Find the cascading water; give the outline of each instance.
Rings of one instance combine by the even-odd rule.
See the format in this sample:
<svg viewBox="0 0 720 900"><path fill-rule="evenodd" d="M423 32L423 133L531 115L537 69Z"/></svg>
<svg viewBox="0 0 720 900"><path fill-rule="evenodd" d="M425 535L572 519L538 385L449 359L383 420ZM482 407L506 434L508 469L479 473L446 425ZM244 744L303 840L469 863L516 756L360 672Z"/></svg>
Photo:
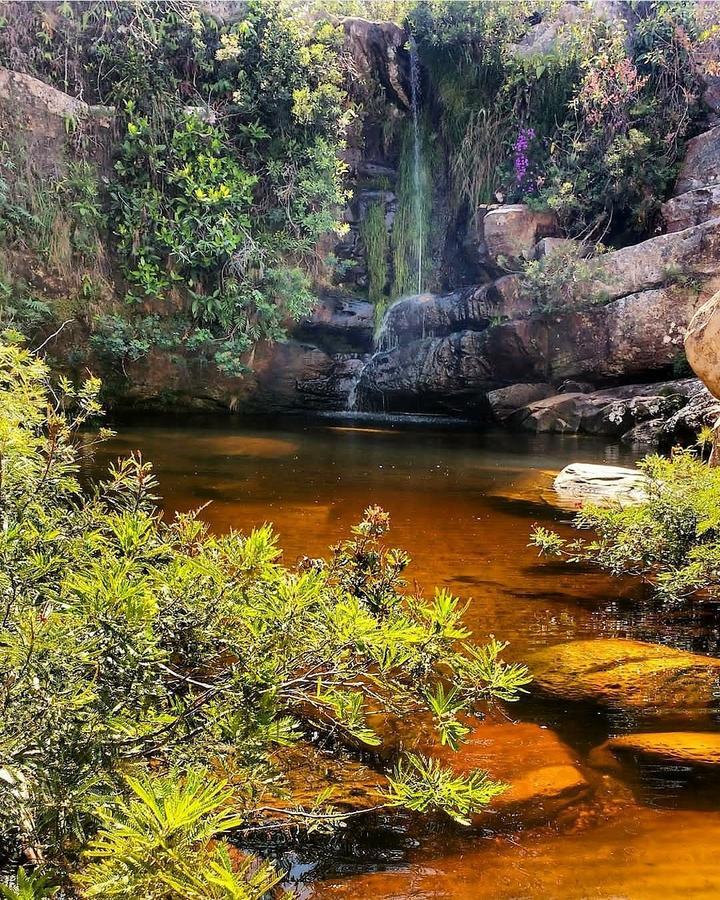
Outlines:
<svg viewBox="0 0 720 900"><path fill-rule="evenodd" d="M413 198L417 245L417 294L422 293L423 239L422 180L419 114L421 95L419 60L415 40L411 37L409 43L411 101L413 128Z"/></svg>
<svg viewBox="0 0 720 900"><path fill-rule="evenodd" d="M423 227L422 160L420 125L421 86L419 57L415 40L411 35L409 42L410 84L410 93L413 133L413 211L415 223L417 278L417 293L421 295L423 287L423 244L424 240ZM366 367L376 354L372 354L364 365L360 367L349 391L346 409L352 413L361 410L361 380ZM389 311L394 303L390 305L384 316L380 327L374 341L375 353L390 349L392 338L387 327Z"/></svg>

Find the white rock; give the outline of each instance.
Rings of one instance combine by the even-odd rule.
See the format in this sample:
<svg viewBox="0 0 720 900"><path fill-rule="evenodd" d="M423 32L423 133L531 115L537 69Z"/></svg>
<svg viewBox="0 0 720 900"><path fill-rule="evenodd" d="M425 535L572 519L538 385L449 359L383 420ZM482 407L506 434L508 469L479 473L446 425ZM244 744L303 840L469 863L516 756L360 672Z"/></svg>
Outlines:
<svg viewBox="0 0 720 900"><path fill-rule="evenodd" d="M642 502L646 497L647 477L639 470L605 465L574 463L565 467L555 478L554 489L563 501L587 501L600 504L618 503L626 505Z"/></svg>

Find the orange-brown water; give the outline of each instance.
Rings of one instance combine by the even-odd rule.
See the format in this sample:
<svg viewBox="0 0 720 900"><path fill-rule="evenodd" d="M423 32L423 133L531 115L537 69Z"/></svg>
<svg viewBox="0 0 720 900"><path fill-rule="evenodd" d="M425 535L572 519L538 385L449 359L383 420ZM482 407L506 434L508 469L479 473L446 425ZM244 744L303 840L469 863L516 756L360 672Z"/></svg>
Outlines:
<svg viewBox="0 0 720 900"><path fill-rule="evenodd" d="M587 438L477 434L294 422L252 427L228 421L121 424L118 437L100 451L92 468L97 471L118 455L137 448L154 462L166 508L184 510L212 501L201 514L215 530L246 529L272 520L289 564L301 555L321 555L348 530L369 504L380 504L392 514L391 542L409 551L414 559L409 573L422 587L444 586L471 602L466 619L479 640L491 633L511 643L506 654L520 660L529 648L584 637L622 636L655 641L718 655L714 607L692 603L663 609L638 584L610 579L600 573L541 562L526 542L533 523L566 528L569 514L543 502L535 485L571 460L631 464L631 451ZM299 896L310 898L539 898L593 898L720 897L720 798L715 787L687 785L660 772L628 788L609 782L576 820L510 836L468 834L449 827L410 841L398 835L393 844L348 851L336 865L290 858ZM554 726L582 757L621 724L571 706L545 710L527 702L512 708L512 714Z"/></svg>

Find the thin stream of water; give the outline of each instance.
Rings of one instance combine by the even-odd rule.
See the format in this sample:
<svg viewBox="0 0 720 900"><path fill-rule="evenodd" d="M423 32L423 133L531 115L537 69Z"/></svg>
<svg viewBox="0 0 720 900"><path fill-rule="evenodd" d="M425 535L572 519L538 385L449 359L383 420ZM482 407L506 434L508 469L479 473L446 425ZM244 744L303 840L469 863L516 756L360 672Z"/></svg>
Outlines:
<svg viewBox="0 0 720 900"><path fill-rule="evenodd" d="M423 238L422 194L421 181L421 158L419 113L421 98L420 69L416 41L411 37L409 41L409 49L411 84L411 96L413 131L413 179L415 216L417 233L417 294L422 293Z"/></svg>

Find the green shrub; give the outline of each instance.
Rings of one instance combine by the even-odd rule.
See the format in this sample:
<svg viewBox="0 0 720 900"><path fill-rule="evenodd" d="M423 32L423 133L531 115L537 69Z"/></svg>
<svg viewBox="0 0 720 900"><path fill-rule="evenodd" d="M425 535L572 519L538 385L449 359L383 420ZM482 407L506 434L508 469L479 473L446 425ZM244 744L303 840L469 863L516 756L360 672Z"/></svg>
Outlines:
<svg viewBox="0 0 720 900"><path fill-rule="evenodd" d="M604 301L608 294L598 286L598 281L602 279L603 271L596 258L590 260L586 256L586 248L581 244L569 241L551 250L539 259L526 262L523 267L519 289L519 297L528 300L538 311L552 311L565 308L574 309Z"/></svg>
<svg viewBox="0 0 720 900"><path fill-rule="evenodd" d="M569 235L648 234L682 157L685 139L700 113L698 102L701 86L693 53L709 37L699 20L703 13L695 5L654 0L639 5L631 38L620 23L589 16L559 27L552 46L532 53L515 51L535 20L553 21L560 3L514 2L479 3L451 0L441 3L418 3L407 16L436 96L436 129L448 157L452 202L458 212L466 205L472 216L481 203L495 202L499 197L511 202L533 201L556 212Z"/></svg>
<svg viewBox="0 0 720 900"><path fill-rule="evenodd" d="M0 841L13 855L54 866L67 893L69 873L83 896L169 898L262 897L272 877L266 868L234 870L215 836L240 827L245 835L267 828L263 793L282 791L283 778L271 751L278 746L318 741L342 760L382 741L372 714L404 719L424 713L432 718L440 741L456 748L468 732L468 720L490 699L512 700L529 678L524 667L501 662L502 644L475 645L463 621L464 606L443 590L428 599L402 592L407 555L382 544L389 517L372 507L327 561L306 559L297 568L285 567L271 527L215 537L193 512L165 521L159 511L151 466L138 455L119 461L88 495L77 480L82 448L94 440L77 429L98 413L96 380L75 388L66 380L50 388L47 367L16 343L0 342L0 456L4 465L0 493L5 525L0 534L0 586L4 600L0 639ZM383 806L445 812L460 821L490 801L501 787L483 775L456 776L414 755L397 761ZM272 804L281 822L336 824L344 818L326 794L308 809Z"/></svg>
<svg viewBox="0 0 720 900"><path fill-rule="evenodd" d="M651 580L662 597L673 599L697 593L714 597L720 596L720 468L707 466L691 451L676 451L670 459L652 455L638 465L647 478L646 501L634 505L601 507L588 505L576 516L575 524L579 529L594 531L595 538L566 541L544 528L536 528L531 541L544 553L566 558L574 562L592 562L616 575L635 574Z"/></svg>

